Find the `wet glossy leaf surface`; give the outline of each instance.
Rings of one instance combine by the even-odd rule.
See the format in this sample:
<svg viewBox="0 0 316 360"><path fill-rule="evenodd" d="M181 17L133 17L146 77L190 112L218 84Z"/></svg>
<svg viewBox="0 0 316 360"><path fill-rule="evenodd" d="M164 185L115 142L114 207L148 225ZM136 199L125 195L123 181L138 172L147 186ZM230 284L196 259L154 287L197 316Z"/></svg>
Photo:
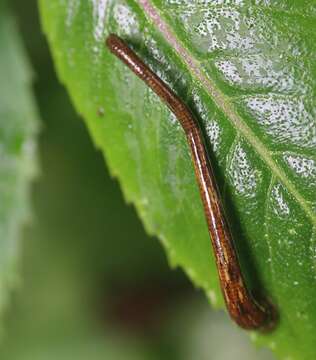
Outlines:
<svg viewBox="0 0 316 360"><path fill-rule="evenodd" d="M35 173L35 137L37 130L37 115L30 87L30 71L15 24L2 0L0 7L0 77L1 81L0 88L0 312L8 299L8 289L16 285L17 280L16 262L19 254L21 225L30 217L29 200L30 183Z"/></svg>
<svg viewBox="0 0 316 360"><path fill-rule="evenodd" d="M66 85L78 110L84 117L96 143L103 151L112 173L119 178L126 198L134 203L148 231L159 236L173 265L181 265L197 286L202 287L215 306L223 305L209 243L209 239L188 149L182 130L174 117L149 89L105 49L104 40L109 32L115 32L125 39L135 50L188 104L202 125L247 280L254 290L264 292L278 307L281 321L272 334L256 336L260 342L272 347L282 358L311 359L315 357L316 312L315 307L316 283L315 260L315 207L316 169L315 160L316 138L315 115L315 25L316 7L308 1L299 1L292 4L288 1L264 2L232 1L224 4L220 1L96 1L55 1L41 0L40 5L43 24L51 46L60 78Z"/></svg>

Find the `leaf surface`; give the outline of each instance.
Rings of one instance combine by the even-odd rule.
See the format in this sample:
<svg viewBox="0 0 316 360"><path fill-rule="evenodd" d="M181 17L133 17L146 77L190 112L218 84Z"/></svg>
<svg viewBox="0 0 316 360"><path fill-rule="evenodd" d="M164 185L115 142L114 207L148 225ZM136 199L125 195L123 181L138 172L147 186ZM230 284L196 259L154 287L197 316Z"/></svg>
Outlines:
<svg viewBox="0 0 316 360"><path fill-rule="evenodd" d="M98 147L103 151L112 173L119 179L126 198L135 205L148 231L158 236L166 248L171 264L182 266L196 285L202 288L215 306L223 306L208 234L188 148L183 132L175 118L154 94L104 47L105 37L112 31L125 39L153 70L170 85L189 106L201 123L245 274L253 290L263 292L277 306L280 318L278 328L270 334L253 336L273 349L283 358L311 359L316 357L315 339L316 321L315 223L316 169L315 160L316 138L315 113L315 25L316 7L308 1L289 2L285 1L203 1L165 0L113 1L109 0L77 1L39 0L43 25L50 43L60 79L65 83L78 110L83 116Z"/></svg>

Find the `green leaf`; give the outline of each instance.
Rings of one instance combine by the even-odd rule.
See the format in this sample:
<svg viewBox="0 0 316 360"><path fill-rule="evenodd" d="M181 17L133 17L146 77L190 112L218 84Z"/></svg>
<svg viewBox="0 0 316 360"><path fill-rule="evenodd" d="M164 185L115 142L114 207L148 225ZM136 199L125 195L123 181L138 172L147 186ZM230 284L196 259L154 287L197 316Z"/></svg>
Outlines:
<svg viewBox="0 0 316 360"><path fill-rule="evenodd" d="M245 274L253 289L263 291L279 309L279 326L270 334L254 335L258 342L274 349L281 358L296 359L312 359L316 357L315 338L316 323L315 218L316 169L315 160L316 137L315 116L315 23L316 8L307 1L288 2L244 1L204 1L194 2L182 0L72 1L40 0L42 23L50 43L60 79L67 87L78 111L83 115L98 147L103 151L112 174L118 177L127 200L134 203L148 231L158 236L166 248L171 264L182 266L197 286L202 287L214 305L223 306L206 225L188 148L183 132L174 117L155 95L104 47L105 37L112 31L125 39L154 71L168 83L192 109L203 128Z"/></svg>
<svg viewBox="0 0 316 360"><path fill-rule="evenodd" d="M20 38L14 23L3 1L0 6L0 101L0 208L0 312L8 299L8 289L14 287L17 281L16 264L20 247L20 237L21 227L30 216L29 202L30 183L36 172L35 150L36 146L35 139L38 126L34 102L30 87L30 69L25 57Z"/></svg>

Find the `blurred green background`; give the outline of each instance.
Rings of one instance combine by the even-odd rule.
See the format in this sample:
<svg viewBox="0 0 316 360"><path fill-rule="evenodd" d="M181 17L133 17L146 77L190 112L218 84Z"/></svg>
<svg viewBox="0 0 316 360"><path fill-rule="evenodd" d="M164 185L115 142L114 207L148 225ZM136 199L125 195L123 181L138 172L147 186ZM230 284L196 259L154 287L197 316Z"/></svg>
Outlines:
<svg viewBox="0 0 316 360"><path fill-rule="evenodd" d="M40 112L42 127L39 139L39 159L40 175L33 185L32 205L33 209L33 220L24 230L23 250L20 262L20 285L13 295L2 326L2 340L0 350L0 358L4 360L70 359L149 359L192 360L250 359L267 360L273 358L269 351L255 349L246 333L236 328L224 313L212 311L203 294L194 289L181 270L169 268L163 249L158 240L146 235L133 207L126 205L117 182L111 179L101 155L94 147L81 119L74 111L65 90L56 78L48 48L40 28L36 1L13 0L10 4L34 72L34 92Z"/></svg>

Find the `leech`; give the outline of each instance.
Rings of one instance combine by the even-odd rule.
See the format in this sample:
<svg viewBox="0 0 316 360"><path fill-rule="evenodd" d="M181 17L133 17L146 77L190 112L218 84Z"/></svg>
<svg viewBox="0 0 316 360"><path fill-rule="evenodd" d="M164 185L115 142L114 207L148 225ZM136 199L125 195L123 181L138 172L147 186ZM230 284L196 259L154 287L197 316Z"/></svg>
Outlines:
<svg viewBox="0 0 316 360"><path fill-rule="evenodd" d="M257 301L247 287L241 269L230 231L224 212L218 189L204 143L202 134L197 122L189 109L173 91L148 67L122 39L112 33L106 40L106 44L110 51L120 59L161 98L175 115L183 128L190 148L196 176L204 209L217 266L220 283L227 309L232 319L240 326L245 329L271 329L274 324L273 310L270 304Z"/></svg>

